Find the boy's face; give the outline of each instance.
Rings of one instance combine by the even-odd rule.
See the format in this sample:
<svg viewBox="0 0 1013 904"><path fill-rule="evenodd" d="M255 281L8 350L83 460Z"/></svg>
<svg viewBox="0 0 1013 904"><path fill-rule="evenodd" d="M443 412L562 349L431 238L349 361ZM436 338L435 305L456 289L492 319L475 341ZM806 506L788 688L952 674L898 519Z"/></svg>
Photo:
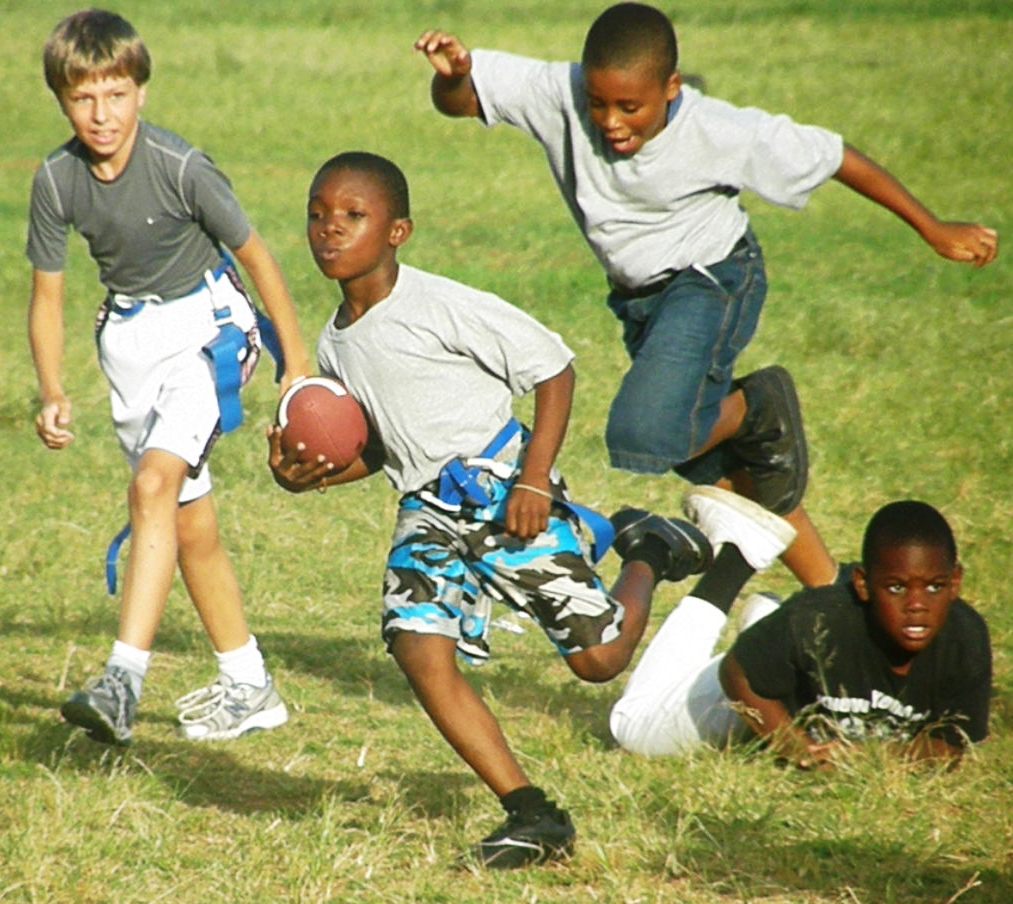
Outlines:
<svg viewBox="0 0 1013 904"><path fill-rule="evenodd" d="M914 544L880 549L877 562L867 571L856 567L853 582L860 599L871 605L876 622L893 644L901 651L913 656L930 645L944 625L951 605L959 594L962 572L961 565L951 563L946 550L939 547Z"/></svg>
<svg viewBox="0 0 1013 904"><path fill-rule="evenodd" d="M307 237L315 262L325 276L345 283L382 274L396 260L396 249L406 241L411 231L411 220L392 216L389 200L381 184L372 175L360 171L339 169L325 172L315 180L310 189L307 216Z"/></svg>
<svg viewBox="0 0 1013 904"><path fill-rule="evenodd" d="M130 76L104 76L79 83L62 91L60 99L61 107L69 120L77 137L86 147L94 164L124 165L129 157L137 130L139 114L146 97L145 88L136 84Z"/></svg>
<svg viewBox="0 0 1013 904"><path fill-rule="evenodd" d="M647 142L660 133L666 127L669 103L677 97L682 87L678 72L663 80L659 78L657 71L649 61L627 68L614 67L586 69L584 75L591 119L617 154L631 156L639 152Z"/></svg>

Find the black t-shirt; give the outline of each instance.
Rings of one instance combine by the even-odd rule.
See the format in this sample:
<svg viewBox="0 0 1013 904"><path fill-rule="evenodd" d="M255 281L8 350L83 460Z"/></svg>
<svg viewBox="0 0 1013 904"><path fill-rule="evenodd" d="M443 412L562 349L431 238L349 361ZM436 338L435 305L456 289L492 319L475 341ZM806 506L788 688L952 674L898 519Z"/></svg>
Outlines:
<svg viewBox="0 0 1013 904"><path fill-rule="evenodd" d="M988 713L991 684L991 651L987 626L981 615L959 598L952 605L945 625L929 647L916 655L906 676L893 673L885 652L873 641L871 607L861 602L851 587L826 587L797 593L777 610L739 635L731 650L742 667L752 689L762 697L780 700L793 716L799 716L815 739L826 739L837 734L856 741L872 737L908 740L924 728L954 745L983 740L988 735Z"/></svg>

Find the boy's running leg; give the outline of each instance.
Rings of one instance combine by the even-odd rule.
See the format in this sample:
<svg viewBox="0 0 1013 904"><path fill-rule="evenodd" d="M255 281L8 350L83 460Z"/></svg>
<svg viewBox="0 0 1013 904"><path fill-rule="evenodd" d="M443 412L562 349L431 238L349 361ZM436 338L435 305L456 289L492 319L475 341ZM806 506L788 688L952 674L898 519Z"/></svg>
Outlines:
<svg viewBox="0 0 1013 904"><path fill-rule="evenodd" d="M243 608L242 594L230 559L221 541L213 496L209 493L178 508L179 566L188 591L215 650L220 673L212 684L188 694L176 701L180 712L180 733L190 740L228 740L256 730L266 730L284 725L288 718L287 708L266 668L255 637L249 632Z"/></svg>
<svg viewBox="0 0 1013 904"><path fill-rule="evenodd" d="M85 728L93 739L106 743L125 745L131 742L132 727L155 634L163 613L174 573L177 550L176 519L179 494L188 465L175 455L159 450L150 450L143 455L130 485L128 495L132 535L131 549L125 576L118 635L104 674L73 695L60 709L67 721Z"/></svg>
<svg viewBox="0 0 1013 904"><path fill-rule="evenodd" d="M571 852L575 832L567 814L546 799L543 792L533 787L511 751L496 719L479 695L464 678L457 666L455 639L442 636L399 632L391 642L391 652L410 684L417 698L439 731L457 753L500 799L508 813L508 820L502 827L480 843L477 854L485 866L507 868L538 862Z"/></svg>
<svg viewBox="0 0 1013 904"><path fill-rule="evenodd" d="M628 665L641 639L649 617L654 587L661 580L679 581L691 574L700 573L711 564L712 550L707 538L693 524L677 519L668 519L637 509L623 509L613 515L611 520L616 529L615 549L625 563L610 595L625 606L620 635L610 642L593 646L567 656L566 661L573 672L584 681L603 682L613 679Z"/></svg>

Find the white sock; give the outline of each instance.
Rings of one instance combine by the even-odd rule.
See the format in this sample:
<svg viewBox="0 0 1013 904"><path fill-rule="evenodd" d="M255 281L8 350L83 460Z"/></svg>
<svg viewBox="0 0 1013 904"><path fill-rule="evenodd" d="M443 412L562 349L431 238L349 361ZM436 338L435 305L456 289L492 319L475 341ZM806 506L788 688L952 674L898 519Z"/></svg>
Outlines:
<svg viewBox="0 0 1013 904"><path fill-rule="evenodd" d="M267 685L268 678L263 657L259 649L255 636L251 634L247 643L237 649L222 653L215 652L221 674L228 676L234 683L263 687Z"/></svg>
<svg viewBox="0 0 1013 904"><path fill-rule="evenodd" d="M116 640L113 645L111 654L106 665L107 669L114 667L122 668L129 677L130 685L136 699L140 700L144 680L150 663L151 651L141 649L120 641Z"/></svg>

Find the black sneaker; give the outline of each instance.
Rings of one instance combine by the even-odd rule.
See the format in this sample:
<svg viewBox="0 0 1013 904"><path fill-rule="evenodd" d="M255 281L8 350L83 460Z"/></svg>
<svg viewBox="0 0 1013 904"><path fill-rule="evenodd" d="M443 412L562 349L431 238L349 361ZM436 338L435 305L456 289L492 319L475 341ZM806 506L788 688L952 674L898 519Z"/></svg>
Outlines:
<svg viewBox="0 0 1013 904"><path fill-rule="evenodd" d="M77 692L61 706L61 713L68 722L83 727L91 738L102 743L126 746L131 743L131 727L137 707L137 701L129 682L129 677L123 668L114 667L109 669L99 678L89 683L85 689Z"/></svg>
<svg viewBox="0 0 1013 904"><path fill-rule="evenodd" d="M505 823L494 832L479 843L476 853L479 860L485 867L492 869L510 869L542 863L550 859L565 858L572 854L576 833L568 812L550 803L536 810L510 813Z"/></svg>
<svg viewBox="0 0 1013 904"><path fill-rule="evenodd" d="M713 561L713 549L706 535L691 523L678 519L669 519L637 508L623 508L611 516L610 520L616 531L613 547L622 560L626 561L638 546L649 537L657 537L668 549L667 561L657 579L679 581L690 575L699 573L707 569Z"/></svg>
<svg viewBox="0 0 1013 904"><path fill-rule="evenodd" d="M775 514L784 515L794 510L802 502L808 479L808 451L799 401L791 375L782 367L774 365L749 374L734 383L744 391L747 409L743 424L729 443L732 452L753 480L755 499Z"/></svg>

